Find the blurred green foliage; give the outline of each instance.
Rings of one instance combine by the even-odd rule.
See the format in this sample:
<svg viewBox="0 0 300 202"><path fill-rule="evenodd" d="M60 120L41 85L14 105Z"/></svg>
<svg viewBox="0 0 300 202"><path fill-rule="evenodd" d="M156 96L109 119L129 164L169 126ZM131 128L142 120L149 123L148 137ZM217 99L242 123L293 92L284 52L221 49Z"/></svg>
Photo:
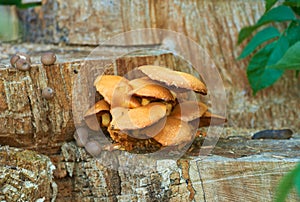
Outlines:
<svg viewBox="0 0 300 202"><path fill-rule="evenodd" d="M272 85L282 76L285 70L296 70L296 72L300 71L300 20L298 15L300 14L300 0L285 0L278 4L278 0L265 0L265 12L255 24L244 28L239 31L238 44L241 44L246 39L253 35L254 31L256 33L248 43L238 58L239 59L243 59L251 55L251 57L247 69L247 76L254 95L259 91ZM277 28L277 23L287 23L287 28L280 32Z"/></svg>

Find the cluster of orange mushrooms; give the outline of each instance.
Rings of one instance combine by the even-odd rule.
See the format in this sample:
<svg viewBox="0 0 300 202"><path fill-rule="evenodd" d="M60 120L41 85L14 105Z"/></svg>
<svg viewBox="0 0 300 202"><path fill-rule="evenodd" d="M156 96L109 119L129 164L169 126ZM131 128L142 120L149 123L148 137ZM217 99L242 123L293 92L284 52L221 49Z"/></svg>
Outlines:
<svg viewBox="0 0 300 202"><path fill-rule="evenodd" d="M207 95L207 89L204 83L194 76L190 74L169 69L165 67L149 65L144 65L135 69L133 78L127 78L115 75L100 75L94 82L97 91L102 95L103 99L100 100L85 113L85 122L88 128L94 131L105 131L112 144L108 145L103 145L89 137L88 132L77 131L74 136L78 146L84 146L88 152L94 155L98 154L103 150L111 150L115 149L139 152L152 152L164 147L176 147L184 145L192 141L195 136L194 132L200 127L222 124L227 121L224 117L212 114L208 111L208 107L203 103L196 100L191 100L191 94L199 93L203 95Z"/></svg>

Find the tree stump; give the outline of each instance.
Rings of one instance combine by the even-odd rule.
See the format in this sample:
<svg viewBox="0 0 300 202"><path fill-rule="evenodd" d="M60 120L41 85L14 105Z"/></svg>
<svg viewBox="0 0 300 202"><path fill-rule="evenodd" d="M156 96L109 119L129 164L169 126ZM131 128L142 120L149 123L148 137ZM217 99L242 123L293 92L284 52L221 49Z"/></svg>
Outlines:
<svg viewBox="0 0 300 202"><path fill-rule="evenodd" d="M23 44L1 44L0 86L0 144L29 149L48 155L56 168L53 172L58 191L56 201L271 201L280 178L299 161L299 79L294 76L293 72L288 72L272 87L260 92L253 98L245 73L247 61L236 61L242 47L236 47L238 31L243 27L254 23L264 11L263 1L208 1L204 0L188 1L167 1L159 2L148 0L136 2L126 1L76 1L46 0L41 7L18 11L24 24L25 40L33 42L41 42L54 43L59 45ZM228 122L216 146L209 156L200 156L198 151L204 140L200 138L195 140L191 150L180 159L162 159L152 162L152 168L141 172L136 169L136 162L132 162L131 155L125 152L117 151L101 153L100 159L110 157L110 162L98 161L73 143L74 128L83 124L83 114L93 103L95 96L86 92L95 92L92 84L97 75L117 73L122 75L137 66L145 64L163 65L173 69L193 72L191 65L175 53L172 48L183 45L169 39L152 36L146 41L142 40L147 36L141 35L128 39L134 45L129 47L121 47L116 44L100 47L104 57L96 58L90 54L99 43L122 32L134 30L140 28L156 28L173 30L185 35L200 45L214 62L221 75L227 95ZM28 178L24 169L35 167L29 177L41 172L38 168L46 168L47 157L43 156L41 161L33 161L28 156L41 154L27 152L16 171L13 164L7 158L0 158L0 180L1 200L13 201L17 198L32 200L45 197L45 201L50 201L55 187L48 174L44 173L41 178ZM290 128L295 132L291 140L251 140L251 135L259 129ZM30 53L34 64L30 71L22 72L9 67L9 57L18 51ZM40 65L39 58L41 53L49 50L56 52L58 56L57 64L50 66ZM53 99L47 100L40 95L44 87L51 87L57 93ZM26 180L39 187L24 189L15 183L24 181L24 175ZM82 94L72 96L77 79L85 90ZM0 153L7 157L7 146L0 146ZM23 154L23 150L8 148L17 156ZM297 201L296 192L289 194L289 201ZM72 104L75 99L78 103L74 112ZM188 56L194 53L187 48ZM6 192L7 186L14 192ZM136 52L137 48L148 51ZM111 55L122 55L127 54L117 58ZM44 194L35 194L37 190ZM109 162L116 167L111 168ZM85 68L90 71L80 71Z"/></svg>

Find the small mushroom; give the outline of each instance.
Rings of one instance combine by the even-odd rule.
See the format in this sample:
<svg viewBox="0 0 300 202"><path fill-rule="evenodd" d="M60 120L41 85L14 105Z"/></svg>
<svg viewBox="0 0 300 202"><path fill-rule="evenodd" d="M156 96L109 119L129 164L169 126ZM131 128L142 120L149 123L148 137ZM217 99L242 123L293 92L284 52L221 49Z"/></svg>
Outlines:
<svg viewBox="0 0 300 202"><path fill-rule="evenodd" d="M15 55L17 55L21 58L26 60L30 65L31 63L31 59L29 55L25 53L18 53Z"/></svg>
<svg viewBox="0 0 300 202"><path fill-rule="evenodd" d="M132 130L144 128L151 125L155 123L161 119L166 116L166 105L162 103L156 102L154 102L147 105L131 109L121 107L117 107L112 109L111 112L113 118L112 119L111 125L116 129L125 130Z"/></svg>
<svg viewBox="0 0 300 202"><path fill-rule="evenodd" d="M130 95L129 94L128 92L132 90L132 88L129 84L128 80L120 76L114 75L101 75L99 76L98 76L94 83L94 87L95 86L97 90L112 107L125 107L134 108L140 106L140 104L138 100Z"/></svg>
<svg viewBox="0 0 300 202"><path fill-rule="evenodd" d="M166 121L165 127L155 136L153 138L163 146L173 146L180 145L184 143L187 143L193 139L193 135L191 131L191 129L187 123L179 119L169 116Z"/></svg>
<svg viewBox="0 0 300 202"><path fill-rule="evenodd" d="M100 125L107 127L108 127L109 124L111 120L110 121L110 116L109 111L110 107L108 103L104 100L100 100L85 113L84 118L87 125L91 130L97 131L101 130Z"/></svg>
<svg viewBox="0 0 300 202"><path fill-rule="evenodd" d="M150 78L153 80L163 83L168 86L172 87L172 89L176 91L177 90L181 91L185 89L188 90L192 90L198 93L205 95L207 94L207 89L204 83L194 76L190 74L183 72L176 71L169 69L165 67L150 65L143 65L145 66L140 66L138 69L140 70Z"/></svg>
<svg viewBox="0 0 300 202"><path fill-rule="evenodd" d="M86 128L82 127L79 128L78 127L74 133L74 138L76 141L77 146L82 147L84 147L88 140L88 130Z"/></svg>
<svg viewBox="0 0 300 202"><path fill-rule="evenodd" d="M101 153L101 146L99 142L95 141L89 141L91 142L86 143L85 148L89 154L92 154L90 155L95 156Z"/></svg>
<svg viewBox="0 0 300 202"><path fill-rule="evenodd" d="M133 88L133 90L129 93L143 98L144 100L159 99L166 101L173 101L176 99L175 98L171 92L166 88L153 81L146 77L142 77L144 78L140 78L129 81L129 83ZM146 102L146 103L142 104L143 105L147 104L147 103L147 101L143 101Z"/></svg>
<svg viewBox="0 0 300 202"><path fill-rule="evenodd" d="M20 58L16 61L15 66L16 68L22 71L26 71L30 70L31 66L30 67L30 63L29 63L25 60L26 59Z"/></svg>
<svg viewBox="0 0 300 202"><path fill-rule="evenodd" d="M48 87L47 87L43 89L42 92L42 97L48 100L52 99L54 97L55 93L55 92L52 88Z"/></svg>
<svg viewBox="0 0 300 202"><path fill-rule="evenodd" d="M15 55L12 56L10 60L11 66L14 67L15 67L15 65L18 59L20 59L20 56L15 54Z"/></svg>
<svg viewBox="0 0 300 202"><path fill-rule="evenodd" d="M56 61L56 57L55 53L51 52L47 52L45 53L41 56L41 60L42 64L47 65L53 65Z"/></svg>
<svg viewBox="0 0 300 202"><path fill-rule="evenodd" d="M188 122L201 117L207 110L208 108L204 103L195 101L185 101L181 103L179 103L175 106L173 111L171 112L170 116L172 116L178 119L180 119L186 122Z"/></svg>

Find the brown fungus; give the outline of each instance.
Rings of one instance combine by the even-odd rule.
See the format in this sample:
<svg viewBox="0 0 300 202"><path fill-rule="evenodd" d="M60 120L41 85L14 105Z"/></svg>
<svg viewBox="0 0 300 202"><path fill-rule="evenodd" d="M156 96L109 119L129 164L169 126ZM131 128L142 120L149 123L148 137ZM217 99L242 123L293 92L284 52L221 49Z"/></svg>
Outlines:
<svg viewBox="0 0 300 202"><path fill-rule="evenodd" d="M19 61L20 57L20 56L16 54L12 56L10 60L11 66L13 67L17 67L15 65L18 59Z"/></svg>
<svg viewBox="0 0 300 202"><path fill-rule="evenodd" d="M145 66L140 66L138 69L148 76L151 79L162 83L176 91L192 90L198 93L205 95L207 94L207 89L204 83L199 80L199 79L192 75L184 72L175 71L168 68L159 66L151 65L143 65Z"/></svg>
<svg viewBox="0 0 300 202"><path fill-rule="evenodd" d="M22 71L29 71L31 67L30 63L26 60L22 58L20 58L16 61L15 66L16 68Z"/></svg>
<svg viewBox="0 0 300 202"><path fill-rule="evenodd" d="M193 135L190 126L185 122L179 119L169 116L167 119L165 126L157 135L153 137L155 140L164 146L174 146L179 145L185 143L187 143L193 139Z"/></svg>
<svg viewBox="0 0 300 202"><path fill-rule="evenodd" d="M52 88L48 87L47 87L43 89L42 92L42 97L48 100L53 98L55 94L55 92Z"/></svg>
<svg viewBox="0 0 300 202"><path fill-rule="evenodd" d="M156 102L154 102L147 105L131 109L121 107L117 107L112 109L111 112L113 118L111 124L115 129L126 130L132 130L144 128L151 125L155 123L161 119L166 116L166 105L162 103Z"/></svg>
<svg viewBox="0 0 300 202"><path fill-rule="evenodd" d="M109 114L110 107L108 103L104 100L99 100L95 105L88 109L89 110L85 113L84 118L87 125L91 130L97 131L101 130L100 125L107 127L108 127L109 124L111 120L110 119L110 112Z"/></svg>
<svg viewBox="0 0 300 202"><path fill-rule="evenodd" d="M102 151L100 143L96 141L89 141L91 142L87 142L85 146L85 148L89 154L92 154L90 155L95 156L101 153L101 149Z"/></svg>
<svg viewBox="0 0 300 202"><path fill-rule="evenodd" d="M195 101L183 101L185 102L178 103L174 108L171 114L170 115L174 117L182 120L186 122L188 122L196 119L201 117L207 110L208 108L204 103Z"/></svg>
<svg viewBox="0 0 300 202"><path fill-rule="evenodd" d="M47 65L53 65L56 61L56 57L55 53L51 52L47 52L45 53L41 56L41 60L42 64Z"/></svg>
<svg viewBox="0 0 300 202"><path fill-rule="evenodd" d="M99 76L98 76L94 83L94 85L99 93L104 97L105 101L109 103L112 107L125 107L134 108L140 106L140 104L137 99L136 99L127 93L132 90L132 88L129 84L129 82L127 79L120 76L114 75L101 75Z"/></svg>

